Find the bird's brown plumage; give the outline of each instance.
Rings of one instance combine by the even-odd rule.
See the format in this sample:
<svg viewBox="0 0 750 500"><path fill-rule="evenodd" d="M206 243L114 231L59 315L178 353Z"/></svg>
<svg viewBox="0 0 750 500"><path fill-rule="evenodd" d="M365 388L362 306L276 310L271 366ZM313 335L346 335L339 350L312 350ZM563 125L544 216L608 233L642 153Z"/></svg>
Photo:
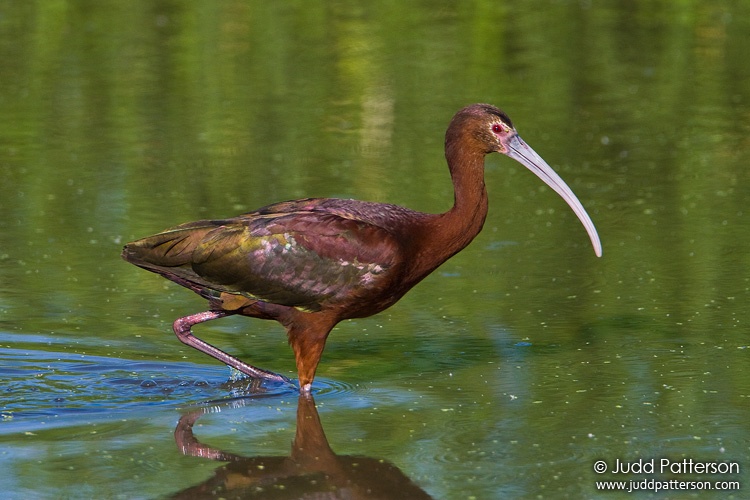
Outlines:
<svg viewBox="0 0 750 500"><path fill-rule="evenodd" d="M508 116L493 106L478 103L456 113L446 133L446 155L455 192L454 207L443 214L426 214L395 205L352 200L313 198L278 203L229 219L189 222L125 245L122 258L188 288L210 300L210 311L178 319L173 327L180 340L252 376L271 378L279 376L251 366L192 336L192 325L231 314L277 320L286 327L290 343L295 352L300 388L308 391L330 330L342 319L369 316L387 308L447 259L465 247L480 232L487 213L487 196L484 183L484 156L492 151L507 154L531 169L564 197L586 225L598 254L598 236L583 209L565 184L517 135Z"/></svg>

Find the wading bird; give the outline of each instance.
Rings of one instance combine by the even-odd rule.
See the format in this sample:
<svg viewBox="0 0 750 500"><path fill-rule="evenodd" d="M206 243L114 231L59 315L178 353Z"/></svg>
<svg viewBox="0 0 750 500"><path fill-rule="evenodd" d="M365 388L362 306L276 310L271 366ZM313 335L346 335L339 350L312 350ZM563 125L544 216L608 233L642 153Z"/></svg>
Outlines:
<svg viewBox="0 0 750 500"><path fill-rule="evenodd" d="M365 317L384 311L449 258L467 246L481 230L489 207L484 180L484 156L495 151L507 155L531 170L564 199L583 223L597 256L601 256L601 245L594 224L570 188L518 135L509 117L495 106L476 103L460 110L451 120L445 137L445 154L454 188L454 206L442 214L423 213L396 205L342 199L312 198L281 202L233 218L189 222L125 245L122 256L126 261L160 275L201 295L209 301L209 310L177 319L172 327L180 341L252 377L287 383L288 378L250 365L194 336L190 328L197 324L235 314L279 321L285 328L295 356L300 391L309 392L327 337L334 326L342 320Z"/></svg>

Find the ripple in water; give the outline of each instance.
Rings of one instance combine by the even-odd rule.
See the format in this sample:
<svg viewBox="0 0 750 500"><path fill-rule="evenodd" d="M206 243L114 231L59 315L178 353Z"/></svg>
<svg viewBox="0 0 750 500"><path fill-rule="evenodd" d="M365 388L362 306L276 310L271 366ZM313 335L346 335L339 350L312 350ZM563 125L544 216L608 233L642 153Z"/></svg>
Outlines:
<svg viewBox="0 0 750 500"><path fill-rule="evenodd" d="M188 363L139 362L125 359L33 350L0 349L0 377L3 381L3 401L0 416L3 420L18 419L26 417L55 417L65 414L93 414L132 411L140 407L171 406L178 407L210 400L246 395L252 391L272 395L290 394L297 392L287 385L265 383L256 386L249 380L228 382L227 369L219 365L199 365Z"/></svg>
<svg viewBox="0 0 750 500"><path fill-rule="evenodd" d="M369 392L369 388L366 386L322 378L316 378L313 385L313 391L314 395L319 396L327 395L330 396L342 396L356 394L360 394Z"/></svg>
<svg viewBox="0 0 750 500"><path fill-rule="evenodd" d="M232 376L228 369L218 364L201 365L183 362L134 361L127 359L35 350L6 349L0 349L0 380L3 380L0 422L11 423L2 429L6 432L34 421L48 426L53 421L55 426L74 425L83 420L125 418L132 414L166 408L181 409L198 405L232 404L239 400L265 399L272 398L295 401L299 393L297 388L288 384L254 380L248 377ZM324 399L338 408L359 409L383 405L388 406L413 397L411 393L396 389L361 383L351 383L319 377L314 381L313 394L318 400Z"/></svg>

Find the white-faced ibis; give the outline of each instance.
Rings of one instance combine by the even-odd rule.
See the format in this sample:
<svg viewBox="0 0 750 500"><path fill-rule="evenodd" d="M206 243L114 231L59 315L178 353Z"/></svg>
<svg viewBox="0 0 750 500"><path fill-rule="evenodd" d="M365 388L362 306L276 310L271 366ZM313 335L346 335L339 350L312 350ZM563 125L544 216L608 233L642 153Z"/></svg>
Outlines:
<svg viewBox="0 0 750 500"><path fill-rule="evenodd" d="M172 326L179 340L252 377L287 382L288 378L247 364L192 335L192 325L234 314L278 321L286 328L289 342L295 353L300 391L309 392L329 332L341 320L366 317L385 310L450 257L466 247L481 230L489 207L484 180L484 156L493 152L505 154L531 170L564 199L583 223L598 257L602 252L598 234L583 206L562 179L519 136L506 113L488 104L474 104L457 112L446 131L445 152L454 187L454 206L442 214L423 213L396 205L342 199L312 198L277 203L233 218L189 222L125 245L122 257L129 262L160 275L195 292L209 300L209 310L177 319Z"/></svg>

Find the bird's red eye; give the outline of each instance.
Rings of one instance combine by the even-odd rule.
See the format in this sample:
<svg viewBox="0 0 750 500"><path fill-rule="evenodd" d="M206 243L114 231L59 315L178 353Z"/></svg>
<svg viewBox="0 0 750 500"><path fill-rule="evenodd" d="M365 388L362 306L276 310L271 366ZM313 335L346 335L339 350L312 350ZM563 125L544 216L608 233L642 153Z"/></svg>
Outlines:
<svg viewBox="0 0 750 500"><path fill-rule="evenodd" d="M503 130L502 129L501 125L497 124L493 124L491 128L494 133L499 133Z"/></svg>

